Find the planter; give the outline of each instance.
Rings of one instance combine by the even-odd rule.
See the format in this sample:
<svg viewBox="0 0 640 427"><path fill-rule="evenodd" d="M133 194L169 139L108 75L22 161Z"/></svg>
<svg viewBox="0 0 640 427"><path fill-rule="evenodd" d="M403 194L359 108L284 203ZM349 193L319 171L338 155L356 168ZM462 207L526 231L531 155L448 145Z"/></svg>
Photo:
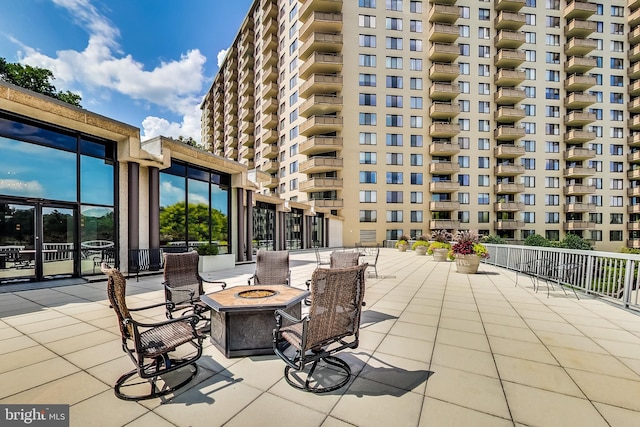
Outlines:
<svg viewBox="0 0 640 427"><path fill-rule="evenodd" d="M406 252L408 248L408 244L400 244L396 246L398 247L399 252Z"/></svg>
<svg viewBox="0 0 640 427"><path fill-rule="evenodd" d="M433 257L434 261L439 262L443 262L447 261L447 260L449 249L445 248L436 248L432 250L433 252Z"/></svg>
<svg viewBox="0 0 640 427"><path fill-rule="evenodd" d="M218 255L203 255L199 256L198 271L201 272L207 272L235 268L235 254L220 254Z"/></svg>
<svg viewBox="0 0 640 427"><path fill-rule="evenodd" d="M425 256L427 252L428 248L427 246L416 246L415 251L417 255L421 256Z"/></svg>
<svg viewBox="0 0 640 427"><path fill-rule="evenodd" d="M467 274L476 274L480 263L480 257L474 254L464 255L460 254L456 254L455 260L458 273Z"/></svg>

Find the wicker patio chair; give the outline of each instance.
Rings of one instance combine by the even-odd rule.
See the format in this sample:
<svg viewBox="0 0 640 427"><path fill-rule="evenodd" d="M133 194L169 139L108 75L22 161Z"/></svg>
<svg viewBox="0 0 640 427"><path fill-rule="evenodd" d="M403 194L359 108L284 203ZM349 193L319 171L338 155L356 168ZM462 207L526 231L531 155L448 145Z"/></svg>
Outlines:
<svg viewBox="0 0 640 427"><path fill-rule="evenodd" d="M324 266L328 266L330 265L330 261L322 259L318 247L314 247L315 255L316 256L317 268L321 268Z"/></svg>
<svg viewBox="0 0 640 427"><path fill-rule="evenodd" d="M348 267L357 266L359 262L360 256L360 252L356 251L335 251L330 254L330 268L344 268Z"/></svg>
<svg viewBox="0 0 640 427"><path fill-rule="evenodd" d="M126 280L119 270L110 267L106 264L102 264L101 271L108 276L107 292L110 303L116 314L122 339L122 348L136 366L136 368L120 376L114 386L115 395L122 400L144 400L166 395L185 385L198 374L196 362L201 356L203 337L196 331L196 325L200 320L199 316L193 314L156 323L136 321L130 313L165 306L164 302L138 308L128 308L126 302ZM172 358L170 354L179 349L181 358ZM179 370L169 376L164 375ZM140 381L136 376L147 381Z"/></svg>
<svg viewBox="0 0 640 427"><path fill-rule="evenodd" d="M290 278L291 274L289 262L289 251L267 251L262 249L257 251L256 260L256 269L254 275L248 278L248 285L285 285L290 286Z"/></svg>
<svg viewBox="0 0 640 427"><path fill-rule="evenodd" d="M367 263L358 266L341 269L316 269L313 274L311 288L313 296L308 315L298 320L282 310L275 310L276 325L273 344L275 353L286 363L284 374L286 380L291 386L308 392L321 393L329 392L345 386L350 380L351 370L348 364L333 354L347 348L356 349L359 344L359 327L365 287L365 274Z"/></svg>
<svg viewBox="0 0 640 427"><path fill-rule="evenodd" d="M207 305L200 301L200 297L204 292L203 283L220 284L223 289L226 288L226 283L221 281L208 282L203 280L198 271L199 254L193 250L192 252L176 253L164 253L164 269L163 284L165 292L166 308L166 315L168 319L172 318L172 313L178 310L192 310L198 315L205 318L203 314L208 312L210 309Z"/></svg>

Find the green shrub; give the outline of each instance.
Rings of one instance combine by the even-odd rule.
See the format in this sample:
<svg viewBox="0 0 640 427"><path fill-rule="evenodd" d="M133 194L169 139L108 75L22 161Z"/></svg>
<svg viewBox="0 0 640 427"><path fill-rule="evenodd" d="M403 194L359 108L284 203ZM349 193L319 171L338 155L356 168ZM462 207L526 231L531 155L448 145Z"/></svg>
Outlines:
<svg viewBox="0 0 640 427"><path fill-rule="evenodd" d="M482 237L482 241L483 243L496 244L507 244L507 243L506 239L496 235L490 235Z"/></svg>
<svg viewBox="0 0 640 427"><path fill-rule="evenodd" d="M208 243L196 247L196 252L197 250L198 254L202 256L207 255L218 255L219 253L219 248L217 244Z"/></svg>
<svg viewBox="0 0 640 427"><path fill-rule="evenodd" d="M529 246L546 247L550 246L550 244L549 240L538 234L532 234L527 237L524 242L524 246Z"/></svg>

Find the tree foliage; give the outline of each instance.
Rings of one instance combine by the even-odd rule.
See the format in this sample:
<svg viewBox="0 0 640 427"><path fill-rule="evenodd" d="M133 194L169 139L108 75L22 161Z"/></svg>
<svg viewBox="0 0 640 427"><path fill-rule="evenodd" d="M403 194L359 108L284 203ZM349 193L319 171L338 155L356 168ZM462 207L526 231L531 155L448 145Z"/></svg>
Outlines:
<svg viewBox="0 0 640 427"><path fill-rule="evenodd" d="M591 250L593 249L590 243L580 236L569 232L562 241L551 241L540 235L534 234L527 237L524 242L525 246L551 247L558 248L584 250Z"/></svg>
<svg viewBox="0 0 640 427"><path fill-rule="evenodd" d="M48 69L15 63L8 63L5 58L0 57L0 80L25 88L49 97L57 99L75 106L80 107L81 96L69 91L58 91L52 82L55 78L52 72Z"/></svg>
<svg viewBox="0 0 640 427"><path fill-rule="evenodd" d="M220 211L213 208L209 210L206 204L200 204L190 203L188 206L189 212L188 235L189 241L209 241L209 219L211 222L211 241L221 241L227 239L227 217ZM183 201L165 207L160 209L160 231L161 241L165 242L186 240L184 235L185 233L186 203Z"/></svg>
<svg viewBox="0 0 640 427"><path fill-rule="evenodd" d="M527 237L524 242L524 245L527 246L548 247L549 245L549 241L544 237L538 234L534 234L527 236Z"/></svg>

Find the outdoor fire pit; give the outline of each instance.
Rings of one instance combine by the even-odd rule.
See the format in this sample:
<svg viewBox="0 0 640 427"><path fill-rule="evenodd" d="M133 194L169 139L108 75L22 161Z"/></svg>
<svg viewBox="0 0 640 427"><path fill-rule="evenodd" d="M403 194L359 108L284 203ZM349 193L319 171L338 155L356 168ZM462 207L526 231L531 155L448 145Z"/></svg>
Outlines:
<svg viewBox="0 0 640 427"><path fill-rule="evenodd" d="M301 314L301 303L309 293L303 290L283 285L274 285L270 286L237 286L201 296L201 300L211 308L211 341L227 358L243 356L273 354L272 341L272 332L275 325L274 311L279 308L298 318Z"/></svg>

